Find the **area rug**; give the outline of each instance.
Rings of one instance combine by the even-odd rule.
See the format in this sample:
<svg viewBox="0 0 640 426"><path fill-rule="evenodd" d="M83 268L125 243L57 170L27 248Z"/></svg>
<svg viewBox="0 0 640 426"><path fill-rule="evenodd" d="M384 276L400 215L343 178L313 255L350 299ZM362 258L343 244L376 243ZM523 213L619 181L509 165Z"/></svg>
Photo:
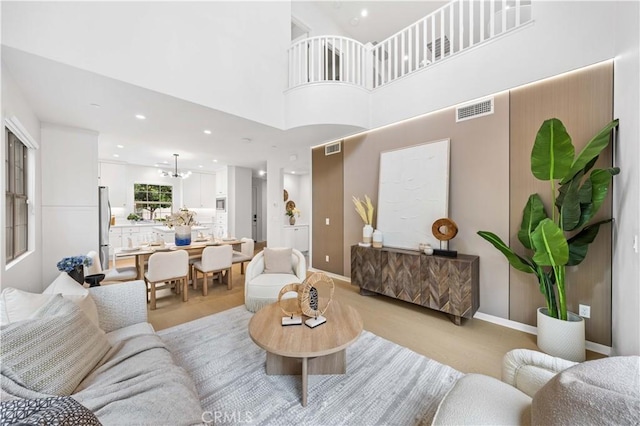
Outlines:
<svg viewBox="0 0 640 426"><path fill-rule="evenodd" d="M287 425L429 425L440 401L462 373L366 331L347 350L347 374L341 375L309 376L307 407L301 405L301 376L267 376L265 372L266 354L248 336L248 322L253 314L241 306L236 308L164 330L158 333L172 352L178 364L185 368L194 379L205 414L204 420L220 424Z"/></svg>

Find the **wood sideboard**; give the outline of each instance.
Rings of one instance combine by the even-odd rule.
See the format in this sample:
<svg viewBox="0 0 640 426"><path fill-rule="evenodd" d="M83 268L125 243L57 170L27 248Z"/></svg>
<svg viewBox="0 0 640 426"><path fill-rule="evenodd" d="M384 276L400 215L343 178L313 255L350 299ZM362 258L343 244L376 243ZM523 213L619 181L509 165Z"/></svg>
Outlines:
<svg viewBox="0 0 640 426"><path fill-rule="evenodd" d="M461 325L461 318L472 318L479 307L479 256L459 254L456 258L427 255L418 251L383 247L383 248L362 247L354 244L351 248L351 283L360 287L361 294L368 295L373 292L450 314L455 324Z"/></svg>

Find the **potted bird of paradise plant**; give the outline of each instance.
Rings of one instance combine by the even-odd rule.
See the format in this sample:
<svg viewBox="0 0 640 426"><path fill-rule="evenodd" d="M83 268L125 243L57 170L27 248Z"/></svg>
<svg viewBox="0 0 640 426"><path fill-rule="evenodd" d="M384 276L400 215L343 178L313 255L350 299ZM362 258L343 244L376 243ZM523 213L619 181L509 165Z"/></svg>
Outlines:
<svg viewBox="0 0 640 426"><path fill-rule="evenodd" d="M546 301L546 308L538 308L538 347L547 353L576 361L584 361L585 354L584 322L581 317L567 311L567 304L565 287L566 267L580 264L586 258L588 247L597 236L600 226L614 220L610 218L589 223L604 202L613 176L619 173L619 168L593 169L596 160L609 143L613 129L618 126L618 120L611 121L592 138L577 156L571 139L560 119L552 118L544 122L538 131L531 154L531 172L538 180L549 181L553 205L550 217L538 193L530 195L524 208L521 226L517 236L519 241L528 251L529 255L520 255L493 233L486 231L478 231L479 235L489 242L505 256L513 268L523 272L534 274L537 278L540 290ZM562 324L577 331L556 333L557 329L546 327L551 324L556 327ZM578 334L572 340L566 333Z"/></svg>

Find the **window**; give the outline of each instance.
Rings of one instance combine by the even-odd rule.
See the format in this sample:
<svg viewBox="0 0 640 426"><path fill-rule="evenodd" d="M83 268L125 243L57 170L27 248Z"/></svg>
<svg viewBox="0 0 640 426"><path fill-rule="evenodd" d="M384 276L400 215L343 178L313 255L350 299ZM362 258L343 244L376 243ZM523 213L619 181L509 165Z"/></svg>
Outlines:
<svg viewBox="0 0 640 426"><path fill-rule="evenodd" d="M7 263L15 259L27 251L28 245L28 214L27 181L27 148L8 128L6 131L6 150L5 154L6 188L6 259Z"/></svg>
<svg viewBox="0 0 640 426"><path fill-rule="evenodd" d="M149 220L160 219L172 213L172 186L168 185L142 184L135 183L134 186L134 194L135 212L143 218Z"/></svg>

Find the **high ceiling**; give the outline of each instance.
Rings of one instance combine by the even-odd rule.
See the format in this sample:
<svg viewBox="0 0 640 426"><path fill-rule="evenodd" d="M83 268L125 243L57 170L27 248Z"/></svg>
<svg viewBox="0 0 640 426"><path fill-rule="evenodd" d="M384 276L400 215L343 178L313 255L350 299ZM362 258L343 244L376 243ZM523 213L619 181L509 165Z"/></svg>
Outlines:
<svg viewBox="0 0 640 426"><path fill-rule="evenodd" d="M41 121L92 130L99 132L99 158L103 160L150 166L158 165L172 169L174 152L180 154L178 168L196 171L214 171L227 164L251 168L255 174L266 167L266 159L276 154L291 160L284 172L308 173L310 167L308 150L310 146L345 136L359 130L348 126L328 125L303 127L284 131L216 110L14 49L2 46L2 59L8 71ZM415 2L397 1L323 1L316 4L319 11L332 19L343 32L362 42L381 41L445 3L428 1ZM208 127L215 128L215 132L207 135L202 131ZM133 118L137 114L145 114L145 120ZM368 13L366 17L360 16L364 8Z"/></svg>

